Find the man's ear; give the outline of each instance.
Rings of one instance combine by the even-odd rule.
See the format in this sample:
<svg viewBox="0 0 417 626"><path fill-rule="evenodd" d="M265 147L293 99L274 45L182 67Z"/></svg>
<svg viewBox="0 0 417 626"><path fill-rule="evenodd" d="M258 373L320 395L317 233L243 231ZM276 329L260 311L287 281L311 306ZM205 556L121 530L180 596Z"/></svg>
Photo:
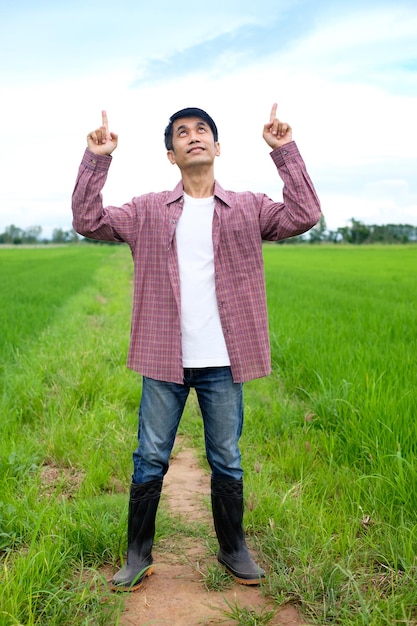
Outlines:
<svg viewBox="0 0 417 626"><path fill-rule="evenodd" d="M219 142L215 142L215 146L216 150L215 152L215 156L220 156L221 151L220 150L220 144Z"/></svg>
<svg viewBox="0 0 417 626"><path fill-rule="evenodd" d="M175 154L172 149L167 152L167 157L171 164L176 164Z"/></svg>

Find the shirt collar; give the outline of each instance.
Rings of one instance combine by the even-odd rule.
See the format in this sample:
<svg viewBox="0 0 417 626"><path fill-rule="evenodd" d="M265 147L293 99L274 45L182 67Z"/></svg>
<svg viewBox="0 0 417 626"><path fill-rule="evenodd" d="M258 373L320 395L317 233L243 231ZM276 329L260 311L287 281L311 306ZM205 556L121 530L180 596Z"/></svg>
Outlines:
<svg viewBox="0 0 417 626"><path fill-rule="evenodd" d="M232 205L230 192L226 191L221 187L217 181L215 181L214 192L214 196L220 200L226 205L230 207ZM169 194L167 200L167 204L177 201L183 197L183 185L181 180L176 186Z"/></svg>

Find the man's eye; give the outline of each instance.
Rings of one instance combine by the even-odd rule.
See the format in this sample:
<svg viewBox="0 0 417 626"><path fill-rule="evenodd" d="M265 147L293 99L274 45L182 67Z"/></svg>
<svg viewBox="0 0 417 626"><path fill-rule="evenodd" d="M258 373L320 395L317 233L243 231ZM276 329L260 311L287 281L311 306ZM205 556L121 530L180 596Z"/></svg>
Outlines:
<svg viewBox="0 0 417 626"><path fill-rule="evenodd" d="M202 126L198 128L199 132L204 132L202 133L206 132L206 131L205 127Z"/></svg>

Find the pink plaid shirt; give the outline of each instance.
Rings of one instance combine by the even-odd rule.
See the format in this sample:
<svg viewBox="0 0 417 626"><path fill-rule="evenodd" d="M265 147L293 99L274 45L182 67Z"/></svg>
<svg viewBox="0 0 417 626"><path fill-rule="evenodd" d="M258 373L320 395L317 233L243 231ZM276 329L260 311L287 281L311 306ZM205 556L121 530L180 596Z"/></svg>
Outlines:
<svg viewBox="0 0 417 626"><path fill-rule="evenodd" d="M127 364L129 368L154 379L183 384L180 312L180 286L175 233L183 202L183 189L181 181L174 190L142 195L119 207L111 206L103 208L101 192L106 180L112 157L95 155L87 149L81 163L73 195L73 226L77 232L89 238L108 241L126 242L130 247L134 263L134 288L130 345ZM270 154L284 183L283 194L284 203L275 202L261 193L225 191L216 181L214 190L215 206L212 231L214 251L215 283L220 318L235 382L243 382L270 374L271 368L267 310L261 240L276 241L305 232L316 224L321 215L319 201L296 145L293 141Z"/></svg>

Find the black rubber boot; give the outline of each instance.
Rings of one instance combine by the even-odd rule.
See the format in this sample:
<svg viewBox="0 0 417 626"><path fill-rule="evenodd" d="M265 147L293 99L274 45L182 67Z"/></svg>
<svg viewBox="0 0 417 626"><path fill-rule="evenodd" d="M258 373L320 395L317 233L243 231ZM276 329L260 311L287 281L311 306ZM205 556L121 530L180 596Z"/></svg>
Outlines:
<svg viewBox="0 0 417 626"><path fill-rule="evenodd" d="M153 570L152 548L155 532L155 519L162 488L162 479L152 481L138 485L131 483L128 518L128 546L126 563L114 576L112 582L112 589L120 591L133 591L141 585L145 577L150 575Z"/></svg>
<svg viewBox="0 0 417 626"><path fill-rule="evenodd" d="M222 564L238 583L246 585L258 585L265 577L265 572L252 559L246 544L242 522L243 518L243 484L242 480L212 478L211 485L212 508L215 528L220 547L217 557L218 561Z"/></svg>

